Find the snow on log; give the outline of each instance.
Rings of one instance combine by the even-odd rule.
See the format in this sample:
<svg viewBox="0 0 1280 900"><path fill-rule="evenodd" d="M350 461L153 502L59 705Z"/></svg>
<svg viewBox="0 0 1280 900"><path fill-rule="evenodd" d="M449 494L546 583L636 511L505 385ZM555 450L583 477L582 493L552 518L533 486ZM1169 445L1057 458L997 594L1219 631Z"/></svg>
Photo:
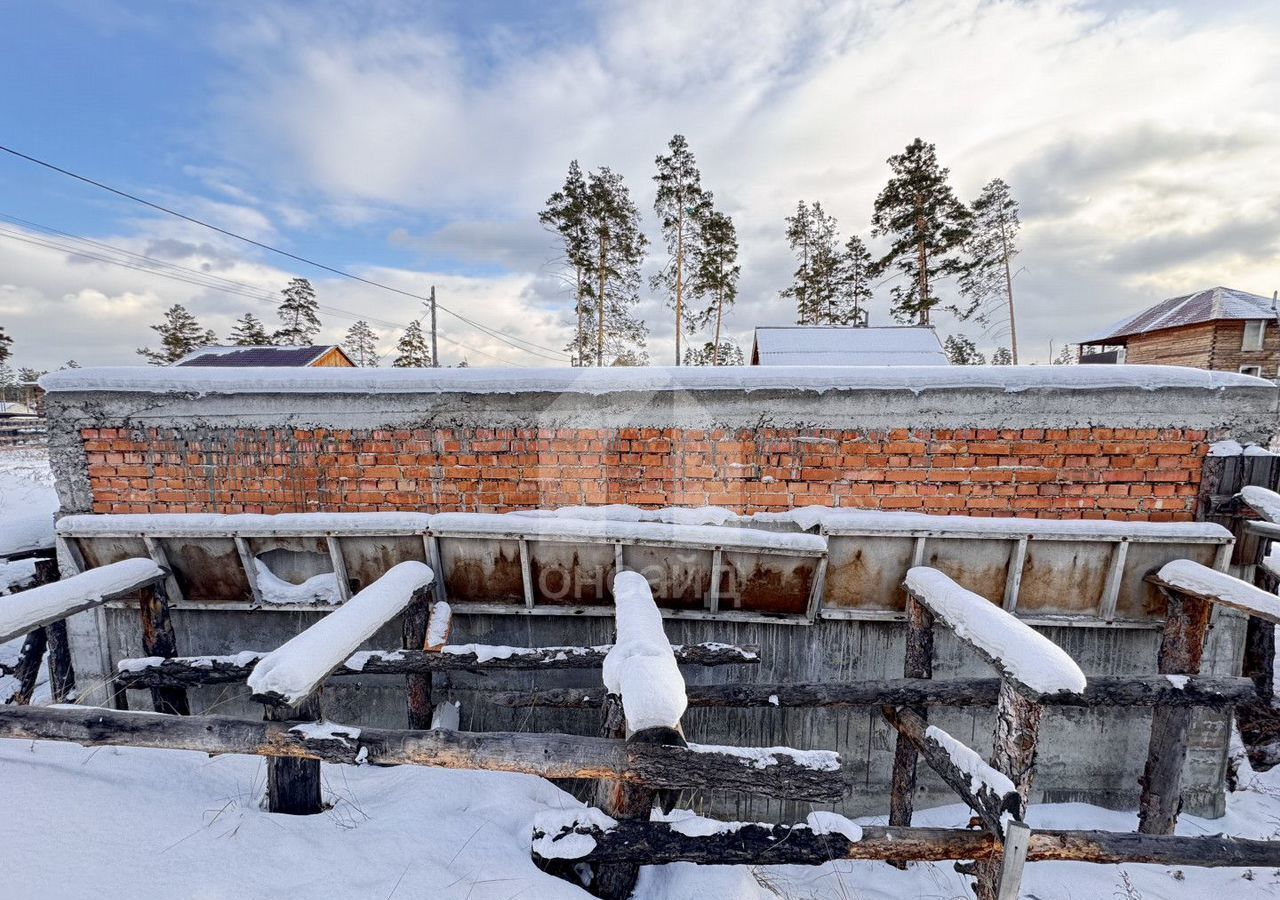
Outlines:
<svg viewBox="0 0 1280 900"><path fill-rule="evenodd" d="M436 601L431 607L428 620L424 644L424 649L430 652L441 652L446 645L452 629L452 611L450 605L445 601Z"/></svg>
<svg viewBox="0 0 1280 900"><path fill-rule="evenodd" d="M1195 598L1228 607L1273 623L1280 622L1280 597L1246 582L1193 561L1184 559L1170 562L1163 566L1155 577L1156 583Z"/></svg>
<svg viewBox="0 0 1280 900"><path fill-rule="evenodd" d="M0 599L0 644L38 628L109 601L125 597L165 578L165 572L150 559L134 558L96 568L70 578L37 587Z"/></svg>
<svg viewBox="0 0 1280 900"><path fill-rule="evenodd" d="M1083 672L1067 653L1054 643L989 600L962 587L942 572L928 567L913 567L908 571L905 582L908 591L959 637L1023 690L1037 697L1063 692L1078 694L1084 691L1087 683Z"/></svg>
<svg viewBox="0 0 1280 900"><path fill-rule="evenodd" d="M53 515L48 513L21 515L6 515L0 522L0 560L24 558L41 553L52 551L55 545Z"/></svg>
<svg viewBox="0 0 1280 900"><path fill-rule="evenodd" d="M840 683L774 683L691 685L686 688L689 707L766 708L877 708L883 706L990 707L996 704L1000 682L998 678L925 679L903 678ZM1257 691L1251 678L1235 676L1170 676L1158 675L1091 676L1083 694L1055 694L1040 698L1047 706L1132 707L1182 706L1227 708L1250 699ZM532 691L498 691L484 694L484 702L503 707L537 707L571 709L599 709L605 700L604 688L554 688Z"/></svg>
<svg viewBox="0 0 1280 900"><path fill-rule="evenodd" d="M629 733L654 728L677 728L687 706L684 680L664 631L662 617L653 599L649 583L637 572L623 571L616 575L613 589L618 640L605 657L603 664L603 681L610 694L620 695Z"/></svg>
<svg viewBox="0 0 1280 900"><path fill-rule="evenodd" d="M533 648L496 645L467 644L444 646L438 650L359 650L331 673L331 677L352 676L365 674L396 675L420 674L441 671L463 671L600 668L612 644L593 647L561 646ZM245 651L238 654L166 658L146 657L121 660L118 664L117 684L122 687L187 686L244 682L266 651ZM759 647L708 643L671 646L678 664L686 665L715 666L737 664L759 664ZM592 708L600 708L604 695L602 689Z"/></svg>
<svg viewBox="0 0 1280 900"><path fill-rule="evenodd" d="M1239 494L1240 498L1261 517L1270 523L1280 524L1280 494L1262 487L1254 485L1249 485L1242 488Z"/></svg>
<svg viewBox="0 0 1280 900"><path fill-rule="evenodd" d="M845 773L798 765L782 752L773 766L760 767L739 756L654 744L630 744L614 739L557 734L380 729L251 720L225 716L181 716L74 706L52 707L0 707L0 738L65 741L87 746L130 746L306 759L345 764L408 765L523 773L549 778L613 779L661 790L696 789L739 792L827 803L843 798L846 790Z"/></svg>
<svg viewBox="0 0 1280 900"><path fill-rule="evenodd" d="M856 841L836 830L804 825L772 825L757 823L716 823L719 827L691 827L682 820L671 822L624 821L611 824L594 821L588 810L575 810L557 817L538 818L533 829L533 852L536 860L542 847L565 846L564 856L580 862L629 862L656 865L678 862L718 865L822 865L837 859L933 862L988 859L999 847L998 838L988 832L949 828L865 825L858 828ZM1280 841L1252 840L1221 835L1167 836L1076 830L1035 830L1031 835L1027 861L1075 861L1101 864L1146 863L1171 866L1280 868ZM569 839L569 833L588 840Z"/></svg>
<svg viewBox="0 0 1280 900"><path fill-rule="evenodd" d="M259 661L248 678L248 684L255 700L276 705L295 706L307 697L365 641L403 610L416 596L433 582L433 571L421 562L409 561L399 563L340 607Z"/></svg>

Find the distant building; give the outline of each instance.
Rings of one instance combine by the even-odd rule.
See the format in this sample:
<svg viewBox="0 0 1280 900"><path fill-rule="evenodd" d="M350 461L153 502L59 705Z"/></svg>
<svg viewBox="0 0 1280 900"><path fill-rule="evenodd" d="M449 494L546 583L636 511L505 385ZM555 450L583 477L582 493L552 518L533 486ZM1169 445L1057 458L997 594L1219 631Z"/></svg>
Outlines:
<svg viewBox="0 0 1280 900"><path fill-rule="evenodd" d="M0 419L7 420L34 418L37 416L36 410L24 403L16 402L0 401Z"/></svg>
<svg viewBox="0 0 1280 900"><path fill-rule="evenodd" d="M782 365L826 366L922 366L949 365L948 359L933 327L906 326L857 327L853 326L762 326L756 328L751 356L751 365L777 366Z"/></svg>
<svg viewBox="0 0 1280 900"><path fill-rule="evenodd" d="M1080 362L1176 365L1242 373L1274 379L1280 376L1280 318L1272 298L1231 289L1220 286L1165 300L1080 342Z"/></svg>
<svg viewBox="0 0 1280 900"><path fill-rule="evenodd" d="M316 345L312 346L211 346L198 349L172 364L182 367L355 367L355 363L346 354L339 345Z"/></svg>

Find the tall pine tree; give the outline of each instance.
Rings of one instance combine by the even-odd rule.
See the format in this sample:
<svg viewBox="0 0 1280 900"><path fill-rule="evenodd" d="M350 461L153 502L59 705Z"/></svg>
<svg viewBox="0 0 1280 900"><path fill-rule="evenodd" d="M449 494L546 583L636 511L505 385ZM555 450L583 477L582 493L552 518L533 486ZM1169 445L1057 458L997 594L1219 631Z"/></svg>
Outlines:
<svg viewBox="0 0 1280 900"><path fill-rule="evenodd" d="M972 226L965 244L967 258L965 269L960 278L960 291L965 305L952 308L961 319L975 317L984 322L995 316L1007 315L1010 332L1010 347L1013 364L1017 365L1018 351L1013 285L1012 261L1018 253L1017 238L1020 228L1019 209L1008 184L997 177L988 183L971 206Z"/></svg>
<svg viewBox="0 0 1280 900"><path fill-rule="evenodd" d="M874 236L891 238L890 248L876 264L877 274L893 269L907 278L906 283L897 285L890 291L893 298L892 313L899 321L928 325L931 311L940 301L937 286L938 279L963 273L964 265L959 253L969 233L971 214L948 184L949 171L938 164L935 146L916 138L904 151L888 159L893 175L876 200L872 222Z"/></svg>
<svg viewBox="0 0 1280 900"><path fill-rule="evenodd" d="M194 316L182 304L175 304L166 311L164 321L160 324L149 327L160 335L161 349L139 348L136 353L143 356L153 365L170 365L195 350L216 343L216 337L213 331L202 329Z"/></svg>
<svg viewBox="0 0 1280 900"><path fill-rule="evenodd" d="M718 359L724 316L736 299L740 267L738 263L738 243L735 227L730 217L711 208L699 222L699 235L694 254L690 288L692 295L704 301L706 305L696 314L695 321L699 327L713 326L713 339L709 345L712 349L712 365L725 364Z"/></svg>
<svg viewBox="0 0 1280 900"><path fill-rule="evenodd" d="M839 264L838 285L838 301L828 322L832 324L865 327L868 323L869 308L872 298L872 277L873 259L862 239L855 235L846 242Z"/></svg>
<svg viewBox="0 0 1280 900"><path fill-rule="evenodd" d="M262 322L251 313L245 313L236 323L230 333L230 340L232 344L239 346L261 346L271 344L271 339Z"/></svg>
<svg viewBox="0 0 1280 900"><path fill-rule="evenodd" d="M713 196L703 189L695 158L683 135L675 134L669 142L667 155L658 155L655 159L657 171L653 178L657 185L654 209L657 214L668 253L668 261L661 271L652 278L652 288L666 292L668 305L675 311L675 363L680 366L682 334L692 326L686 303L687 277L691 258L696 252L701 233L700 224L710 211Z"/></svg>
<svg viewBox="0 0 1280 900"><path fill-rule="evenodd" d="M798 325L815 325L833 321L840 298L841 255L836 219L825 212L819 202L814 202L811 207L801 200L794 215L787 218L787 240L796 256L798 265L791 285L780 293L796 303Z"/></svg>
<svg viewBox="0 0 1280 900"><path fill-rule="evenodd" d="M570 165L564 186L549 197L545 208L539 215L540 222L559 237L563 253L563 261L567 271L564 276L573 293L575 309L575 324L574 337L566 348L571 357L571 366L591 365L594 361L593 317L594 295L587 274L591 265L593 241L587 218L587 184L576 159Z"/></svg>
<svg viewBox="0 0 1280 900"><path fill-rule="evenodd" d="M634 307L639 301L640 271L648 241L641 229L639 212L621 176L605 166L588 175L586 215L593 242L587 276L594 293L594 311L596 318L595 350L596 364L601 366L624 357L632 364L647 364L646 342L647 326L634 316Z"/></svg>
<svg viewBox="0 0 1280 900"><path fill-rule="evenodd" d="M358 367L377 367L379 363L377 348L378 335L365 321L359 320L350 327L343 342L343 347L348 356L355 362Z"/></svg>
<svg viewBox="0 0 1280 900"><path fill-rule="evenodd" d="M683 359L684 365L697 366L740 366L744 364L744 357L742 349L731 340L725 339L717 343L708 342L701 347L690 347L685 350Z"/></svg>
<svg viewBox="0 0 1280 900"><path fill-rule="evenodd" d="M272 336L277 344L289 346L309 346L321 329L315 292L308 280L304 278L293 278L282 292L282 299L278 312L283 326Z"/></svg>
<svg viewBox="0 0 1280 900"><path fill-rule="evenodd" d="M7 335L2 327L0 327L0 366L4 366L11 357L12 351L12 338Z"/></svg>
<svg viewBox="0 0 1280 900"><path fill-rule="evenodd" d="M392 363L392 367L407 368L425 368L430 367L432 363L430 349L420 323L416 319L408 325L396 346L397 354Z"/></svg>
<svg viewBox="0 0 1280 900"><path fill-rule="evenodd" d="M946 338L943 349L948 358L951 365L986 365L985 357L976 347L973 341L964 335L953 335Z"/></svg>

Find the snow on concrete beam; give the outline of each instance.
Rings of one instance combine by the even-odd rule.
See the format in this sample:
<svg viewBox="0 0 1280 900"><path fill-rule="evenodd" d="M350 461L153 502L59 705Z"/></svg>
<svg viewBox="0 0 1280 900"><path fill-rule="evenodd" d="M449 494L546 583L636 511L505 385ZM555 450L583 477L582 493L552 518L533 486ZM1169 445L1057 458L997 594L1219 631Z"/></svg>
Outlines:
<svg viewBox="0 0 1280 900"><path fill-rule="evenodd" d="M1024 692L1036 698L1062 692L1080 694L1086 689L1086 677L1073 659L1057 645L989 600L962 587L945 574L933 568L920 566L909 569L905 581L906 589L943 623Z"/></svg>
<svg viewBox="0 0 1280 900"><path fill-rule="evenodd" d="M262 659L249 676L248 684L255 700L273 705L295 706L315 692L321 683L381 627L405 609L413 599L431 584L434 576L431 569L421 562L409 561L399 563L340 607Z"/></svg>
<svg viewBox="0 0 1280 900"><path fill-rule="evenodd" d="M59 581L26 590L0 600L0 644L36 629L112 600L121 599L165 578L167 574L150 559L137 558L124 560Z"/></svg>
<svg viewBox="0 0 1280 900"><path fill-rule="evenodd" d="M1272 623L1280 623L1280 597L1239 579L1190 560L1176 560L1163 566L1152 580L1159 585L1196 598L1230 608Z"/></svg>
<svg viewBox="0 0 1280 900"><path fill-rule="evenodd" d="M685 684L664 631L661 614L655 604L649 584L640 573L624 571L617 574L613 589L615 599L617 642L606 655L603 665L603 680L609 692L620 696L629 733L655 728L677 728L687 706Z"/></svg>

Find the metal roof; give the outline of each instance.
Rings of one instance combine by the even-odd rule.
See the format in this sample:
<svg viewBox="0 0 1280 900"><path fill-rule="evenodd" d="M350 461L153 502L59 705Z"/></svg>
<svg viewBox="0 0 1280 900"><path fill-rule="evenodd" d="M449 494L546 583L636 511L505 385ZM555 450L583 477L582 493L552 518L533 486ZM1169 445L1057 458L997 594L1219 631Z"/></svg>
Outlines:
<svg viewBox="0 0 1280 900"><path fill-rule="evenodd" d="M197 349L172 365L183 367L308 367L332 350L339 349L338 345L311 345L307 346L213 346Z"/></svg>
<svg viewBox="0 0 1280 900"><path fill-rule="evenodd" d="M1109 341L1164 329L1223 320L1242 320L1275 319L1277 314L1271 298L1219 286L1162 301L1079 342L1083 344L1103 344Z"/></svg>
<svg viewBox="0 0 1280 900"><path fill-rule="evenodd" d="M752 358L752 365L859 366L925 366L950 364L932 327L908 326L858 327L850 326L762 326L756 328Z"/></svg>

